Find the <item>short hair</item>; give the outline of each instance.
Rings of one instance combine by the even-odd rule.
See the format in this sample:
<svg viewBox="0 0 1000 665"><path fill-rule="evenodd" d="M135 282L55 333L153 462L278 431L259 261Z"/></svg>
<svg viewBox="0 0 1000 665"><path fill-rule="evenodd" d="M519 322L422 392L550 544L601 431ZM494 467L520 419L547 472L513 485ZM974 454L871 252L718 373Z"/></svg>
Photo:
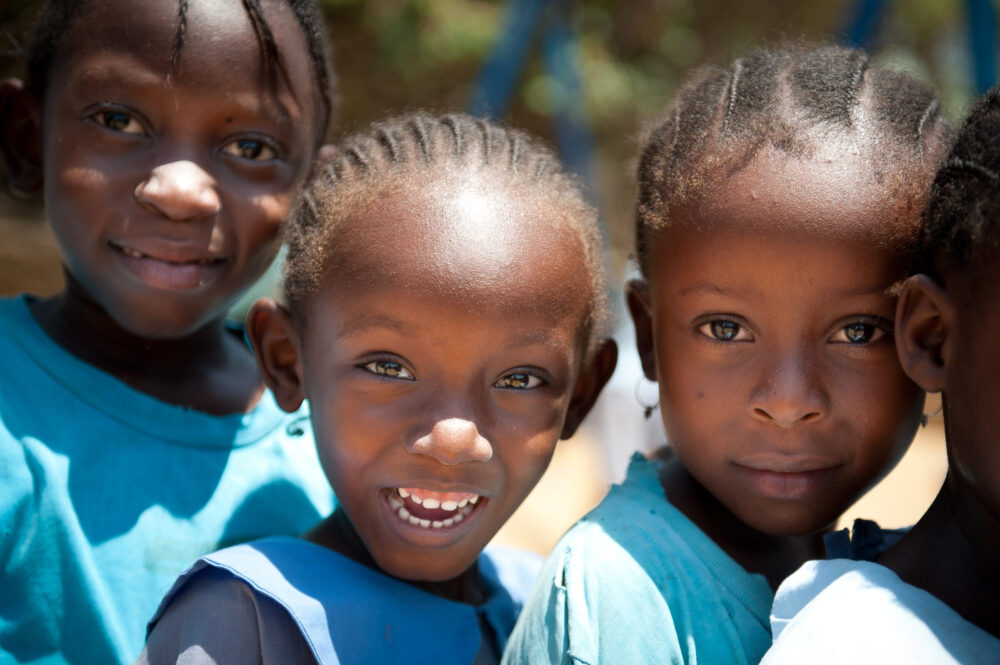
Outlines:
<svg viewBox="0 0 1000 665"><path fill-rule="evenodd" d="M86 27L76 24L86 2L82 0L47 0L42 8L25 56L27 70L26 88L39 98L43 98L54 61L72 30ZM335 79L330 61L330 47L322 15L315 0L285 0L296 18L304 36L312 68L320 95L321 109L319 127L320 141L324 138L333 114L335 102L334 91ZM260 0L243 0L244 7L250 19L268 66L275 65L286 79L287 74L280 60L273 33L265 17ZM173 49L168 67L168 74L175 68L182 48L187 27L189 0L178 0L178 20Z"/></svg>
<svg viewBox="0 0 1000 665"><path fill-rule="evenodd" d="M668 225L672 208L695 196L720 175L733 175L752 161L762 150L770 148L795 157L808 157L826 141L838 136L860 136L875 179L882 179L886 172L901 173L896 182L905 183L915 174L926 173L928 181L947 145L950 132L933 91L909 75L870 66L868 56L862 51L833 46L816 47L792 46L784 48L758 49L735 61L725 70L711 65L698 69L682 87L659 125L653 129L641 153L638 169L638 195L636 221L637 254L641 270L646 271L650 234Z"/></svg>
<svg viewBox="0 0 1000 665"><path fill-rule="evenodd" d="M914 268L941 281L955 282L959 276L963 285L970 286L975 283L986 261L1000 244L1000 88L993 88L977 101L960 128L956 142L934 179L928 205L925 211Z"/></svg>
<svg viewBox="0 0 1000 665"><path fill-rule="evenodd" d="M288 249L284 270L284 297L293 317L305 316L304 307L330 270L328 248L335 244L339 225L368 200L365 193L385 186L432 183L443 173L480 181L492 187L508 188L543 201L552 209L563 211L572 231L581 241L592 294L587 323L592 333L599 331L607 315L602 246L596 211L585 201L577 179L566 171L552 151L530 135L483 119L461 114L432 115L422 111L371 124L370 129L350 136L341 143L334 158L325 163L303 193L284 230Z"/></svg>

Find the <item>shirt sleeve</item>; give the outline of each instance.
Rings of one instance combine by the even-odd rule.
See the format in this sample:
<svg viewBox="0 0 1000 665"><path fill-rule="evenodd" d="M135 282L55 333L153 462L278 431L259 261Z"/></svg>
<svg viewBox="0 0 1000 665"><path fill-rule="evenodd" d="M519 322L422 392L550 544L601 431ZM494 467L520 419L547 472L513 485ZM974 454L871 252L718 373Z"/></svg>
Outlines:
<svg viewBox="0 0 1000 665"><path fill-rule="evenodd" d="M284 608L271 599L255 592L242 582L221 570L207 569L182 587L155 625L135 665L241 665L248 663L274 664L315 661L315 656L298 627Z"/></svg>

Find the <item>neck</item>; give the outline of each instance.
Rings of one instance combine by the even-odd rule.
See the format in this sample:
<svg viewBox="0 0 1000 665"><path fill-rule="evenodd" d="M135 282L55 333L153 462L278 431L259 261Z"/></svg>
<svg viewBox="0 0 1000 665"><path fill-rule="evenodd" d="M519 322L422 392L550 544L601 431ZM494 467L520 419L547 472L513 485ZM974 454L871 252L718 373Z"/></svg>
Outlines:
<svg viewBox="0 0 1000 665"><path fill-rule="evenodd" d="M931 593L967 620L995 636L1000 637L1000 517L991 513L954 473L950 472L941 490L927 512L901 541L878 560L893 571L905 582Z"/></svg>
<svg viewBox="0 0 1000 665"><path fill-rule="evenodd" d="M821 533L802 536L774 536L757 531L740 520L710 493L674 458L664 464L659 478L668 500L692 521L724 551L749 572L763 575L773 589L806 561L824 557L825 551Z"/></svg>
<svg viewBox="0 0 1000 665"><path fill-rule="evenodd" d="M142 392L166 402L213 414L238 413L248 411L259 399L264 389L251 354L241 341L226 331L222 315L184 337L171 339L151 339L137 336L122 327L71 277L67 275L67 286L59 295L30 304L31 312L38 323L53 340L72 354Z"/></svg>
<svg viewBox="0 0 1000 665"><path fill-rule="evenodd" d="M305 535L305 539L335 551L361 564L385 574L371 556L344 510L339 506L333 514ZM399 580L433 595L457 602L473 605L479 605L486 601L485 592L480 581L477 564L475 564L455 579L441 581Z"/></svg>

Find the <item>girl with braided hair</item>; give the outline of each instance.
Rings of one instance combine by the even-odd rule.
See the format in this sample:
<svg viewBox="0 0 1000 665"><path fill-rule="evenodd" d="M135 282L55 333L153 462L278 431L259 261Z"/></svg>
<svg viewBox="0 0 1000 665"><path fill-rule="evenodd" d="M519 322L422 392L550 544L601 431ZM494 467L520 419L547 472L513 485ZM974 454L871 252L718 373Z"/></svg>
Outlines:
<svg viewBox="0 0 1000 665"><path fill-rule="evenodd" d="M903 284L896 320L897 350L905 372L922 388L942 395L949 464L946 480L934 502L917 524L876 562L835 560L810 562L785 581L777 593L772 618L776 642L765 658L765 663L919 663L985 665L1000 661L1000 452L997 404L1000 400L1000 373L995 346L1000 330L1000 90L995 88L974 106L962 127L955 145L934 181L914 262L916 273Z"/></svg>
<svg viewBox="0 0 1000 665"><path fill-rule="evenodd" d="M512 636L506 663L639 663L756 664L771 643L769 613L775 587L806 560L824 557L824 537L845 510L892 469L909 445L920 420L925 395L901 370L893 343L894 289L905 275L903 262L938 161L947 149L948 132L933 94L909 76L871 67L864 53L835 47L757 50L723 68L698 69L644 145L638 168L637 255L642 277L628 284L627 297L645 376L659 383L659 405L669 445L652 459L634 456L625 482L568 532L550 556L539 583ZM879 552L886 543L866 543Z"/></svg>
<svg viewBox="0 0 1000 665"><path fill-rule="evenodd" d="M293 412L308 398L320 461L338 497L339 509L302 539L276 538L224 550L202 558L174 587L155 618L141 663L387 663L441 665L497 662L539 566L535 555L484 547L534 487L547 466L557 440L572 435L614 369L616 345L601 335L605 309L600 238L595 214L551 152L525 134L466 116L415 114L375 124L371 130L347 139L307 190L287 229L284 307L269 299L254 305L247 328L262 371L282 407Z"/></svg>
<svg viewBox="0 0 1000 665"><path fill-rule="evenodd" d="M315 0L51 0L44 5L26 60L27 79L0 81L0 152L11 189L23 195L42 190L46 213L61 253L66 287L53 297L22 296L0 299L0 662L131 664L143 646L146 622L172 581L196 557L225 545L267 535L299 533L332 509L333 495L317 464L305 415L281 411L263 382L242 331L226 325L227 312L271 264L280 246L280 229L323 143L331 115L332 78L322 22Z"/></svg>

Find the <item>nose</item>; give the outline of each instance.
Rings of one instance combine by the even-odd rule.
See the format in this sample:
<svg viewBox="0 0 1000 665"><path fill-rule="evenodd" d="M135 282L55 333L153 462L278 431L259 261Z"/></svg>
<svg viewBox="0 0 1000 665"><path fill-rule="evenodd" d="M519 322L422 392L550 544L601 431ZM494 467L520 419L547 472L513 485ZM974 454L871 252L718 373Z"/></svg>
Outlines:
<svg viewBox="0 0 1000 665"><path fill-rule="evenodd" d="M411 452L429 456L445 465L455 465L465 462L486 462L492 458L493 451L490 442L481 435L475 423L467 419L454 417L440 420L434 423L429 433L416 439L409 446Z"/></svg>
<svg viewBox="0 0 1000 665"><path fill-rule="evenodd" d="M139 202L156 210L168 218L177 221L186 221L213 215L221 209L215 181L202 167L192 161L184 160L157 165L150 173L136 188L134 194Z"/></svg>
<svg viewBox="0 0 1000 665"><path fill-rule="evenodd" d="M821 420L829 410L828 396L822 384L816 361L803 352L792 355L786 354L772 363L764 371L759 382L752 391L747 403L747 408L751 416L757 420L772 423L784 428L791 428L801 424Z"/></svg>

